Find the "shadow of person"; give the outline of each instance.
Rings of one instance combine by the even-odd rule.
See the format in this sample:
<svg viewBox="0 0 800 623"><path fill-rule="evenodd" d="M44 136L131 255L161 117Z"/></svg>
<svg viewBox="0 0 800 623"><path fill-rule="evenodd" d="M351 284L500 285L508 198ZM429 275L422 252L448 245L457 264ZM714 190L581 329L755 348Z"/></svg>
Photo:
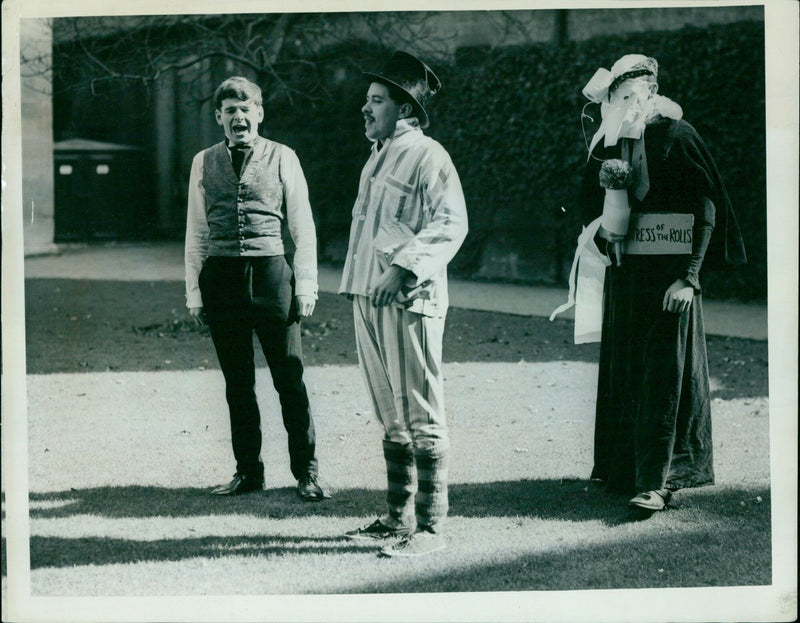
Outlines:
<svg viewBox="0 0 800 623"><path fill-rule="evenodd" d="M29 494L31 519L60 518L81 515L115 518L139 518L248 515L282 519L307 516L357 518L383 512L385 505L385 492L379 489L351 488L337 490L331 486L332 497L312 504L301 500L293 487L280 487L229 497L209 495L209 488L171 488L156 486L132 485L101 487L55 492ZM517 480L471 483L454 483L449 486L450 515L470 518L518 516L554 520L579 521L598 521L610 526L646 519L650 514L633 512L627 506L629 495L605 491L604 486L582 479L521 479ZM681 505L682 492L670 504L670 508Z"/></svg>

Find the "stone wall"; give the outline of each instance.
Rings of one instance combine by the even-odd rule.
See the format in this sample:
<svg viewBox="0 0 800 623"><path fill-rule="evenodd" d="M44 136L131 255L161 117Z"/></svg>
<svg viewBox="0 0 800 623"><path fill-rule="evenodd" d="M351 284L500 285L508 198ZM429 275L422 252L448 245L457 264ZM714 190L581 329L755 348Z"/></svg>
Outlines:
<svg viewBox="0 0 800 623"><path fill-rule="evenodd" d="M21 76L21 143L23 163L22 179L23 185L22 199L24 251L26 255L49 253L55 251L54 238L53 146L51 85L48 71L51 45L51 30L46 21L37 19L20 19Z"/></svg>

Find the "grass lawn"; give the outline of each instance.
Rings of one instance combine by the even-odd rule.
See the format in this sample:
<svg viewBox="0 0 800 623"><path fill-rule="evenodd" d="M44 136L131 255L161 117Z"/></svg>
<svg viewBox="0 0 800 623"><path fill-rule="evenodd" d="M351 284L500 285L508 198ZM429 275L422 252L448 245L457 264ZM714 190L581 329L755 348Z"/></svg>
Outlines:
<svg viewBox="0 0 800 623"><path fill-rule="evenodd" d="M262 377L259 388L265 415L263 456L267 465L267 490L227 500L208 496L208 487L231 477L229 445L221 382L217 371L142 372L29 376L30 424L31 583L34 595L194 595L498 591L765 585L771 582L767 408L765 399L716 401L716 443L719 486L678 493L670 510L649 517L628 512L625 497L609 494L584 479L590 469L594 365L581 362L545 363L451 363L446 370L454 451L451 467L451 511L447 533L449 548L443 554L416 561L378 559L375 547L342 540L341 533L369 520L383 508L384 472L378 425L372 420L355 366L309 368L307 382L316 411L322 479L333 497L318 504L302 503L294 494L275 396ZM513 392L500 379L513 380Z"/></svg>
<svg viewBox="0 0 800 623"><path fill-rule="evenodd" d="M306 380L315 417L322 484L332 497L320 503L303 503L295 496L277 398L264 369L257 374L267 480L265 491L222 500L208 495L212 486L229 480L233 472L224 388L208 335L189 330L179 309L181 284L33 280L26 283L28 372L28 448L30 523L30 586L33 597L175 597L224 596L325 596L379 594L384 599L428 594L497 595L488 607L534 621L521 604L524 594L539 598L589 589L592 596L617 598L619 589L652 589L768 586L773 578L766 342L709 338L717 486L679 492L667 511L648 516L627 511L627 497L609 494L590 482L597 346L572 347L570 323L457 310L450 314L445 340L445 387L452 444L447 551L420 560L379 559L375 546L343 540L343 532L370 521L384 509L385 474L379 425L375 422L354 357L349 311L340 298L323 296L313 320L305 324ZM641 600L656 594L662 607L673 605L673 592L633 591ZM658 620L664 611L631 613L627 621ZM331 613L330 620L376 620L363 615ZM137 619L137 614L114 611L114 619ZM573 620L561 609L552 620Z"/></svg>

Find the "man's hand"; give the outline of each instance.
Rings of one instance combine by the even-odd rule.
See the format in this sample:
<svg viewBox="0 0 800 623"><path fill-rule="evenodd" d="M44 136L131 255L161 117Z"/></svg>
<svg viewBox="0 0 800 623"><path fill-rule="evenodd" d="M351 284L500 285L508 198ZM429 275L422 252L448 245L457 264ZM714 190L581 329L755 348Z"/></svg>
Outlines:
<svg viewBox="0 0 800 623"><path fill-rule="evenodd" d="M193 307L188 309L190 315L196 326L201 326L204 324L203 307Z"/></svg>
<svg viewBox="0 0 800 623"><path fill-rule="evenodd" d="M301 318L306 317L310 317L313 313L316 301L315 297L307 295L296 295L296 305L298 313Z"/></svg>
<svg viewBox="0 0 800 623"><path fill-rule="evenodd" d="M694 290L692 286L687 284L684 280L678 279L669 287L664 296L662 305L664 311L668 311L674 313L682 313L690 308L694 294Z"/></svg>
<svg viewBox="0 0 800 623"><path fill-rule="evenodd" d="M612 243L620 242L625 239L625 234L617 234L609 231L600 226L597 233L598 236Z"/></svg>
<svg viewBox="0 0 800 623"><path fill-rule="evenodd" d="M403 285L412 274L411 272L397 265L391 265L378 279L374 287L370 296L371 304L375 307L380 307L388 305L392 303Z"/></svg>
<svg viewBox="0 0 800 623"><path fill-rule="evenodd" d="M615 262L617 266L621 266L622 258L622 253L621 242L625 239L625 235L613 233L600 226L596 235L609 242L609 247L614 256Z"/></svg>

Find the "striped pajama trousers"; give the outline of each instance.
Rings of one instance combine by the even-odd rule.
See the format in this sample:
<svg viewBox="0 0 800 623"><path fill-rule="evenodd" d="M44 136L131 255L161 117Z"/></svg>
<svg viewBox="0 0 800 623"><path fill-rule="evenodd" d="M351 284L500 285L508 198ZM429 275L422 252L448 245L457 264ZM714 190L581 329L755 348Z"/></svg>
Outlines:
<svg viewBox="0 0 800 623"><path fill-rule="evenodd" d="M384 428L383 447L387 470L387 499L389 515L396 523L409 523L412 501L418 529L437 532L448 512L447 463L449 440L445 415L441 366L444 318L431 318L393 306L374 308L367 297L356 295L353 300L355 336L360 366L375 413Z"/></svg>

